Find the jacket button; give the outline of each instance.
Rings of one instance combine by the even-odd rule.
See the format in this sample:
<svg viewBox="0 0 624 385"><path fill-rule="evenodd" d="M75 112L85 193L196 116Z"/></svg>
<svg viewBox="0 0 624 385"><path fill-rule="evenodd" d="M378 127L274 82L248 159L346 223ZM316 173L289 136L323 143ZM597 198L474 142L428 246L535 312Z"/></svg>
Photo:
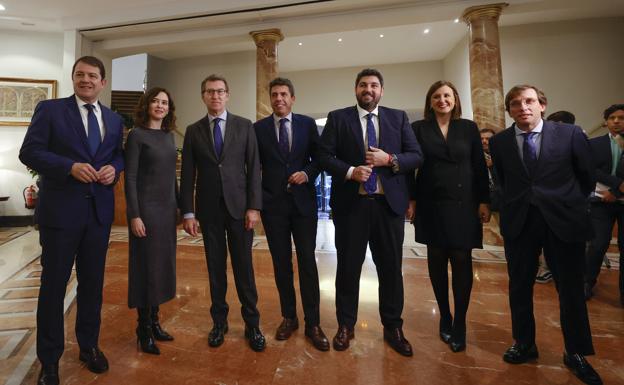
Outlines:
<svg viewBox="0 0 624 385"><path fill-rule="evenodd" d="M458 184L458 187L461 188L462 186L462 184Z"/></svg>

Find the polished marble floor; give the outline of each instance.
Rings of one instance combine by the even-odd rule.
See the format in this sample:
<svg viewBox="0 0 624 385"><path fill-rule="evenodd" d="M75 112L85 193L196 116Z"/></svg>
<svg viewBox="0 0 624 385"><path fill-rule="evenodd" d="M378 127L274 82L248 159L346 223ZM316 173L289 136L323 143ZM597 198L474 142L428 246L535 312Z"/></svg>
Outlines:
<svg viewBox="0 0 624 385"><path fill-rule="evenodd" d="M345 352L318 352L306 341L301 328L287 341L277 341L272 336L281 319L269 252L264 237L257 237L254 242L254 258L261 316L261 327L267 337L267 350L261 353L252 352L245 343L238 301L233 283L228 292L230 330L222 347L215 349L208 347L207 334L211 327L207 273L201 242L180 234L177 261L177 298L161 307L163 326L176 337L175 342L159 343L162 353L159 357L137 351L135 331L136 314L127 308L127 236L123 228L114 229L107 262L102 327L100 344L110 361L111 371L98 376L90 372L77 360L78 352L73 327L75 316L75 278L71 279L66 296L66 350L61 362L61 379L64 384L424 384L581 384L561 363L562 345L555 288L552 284L535 285L535 309L540 357L537 363L517 366L505 364L500 357L511 341L506 269L498 233L489 227L486 232L486 248L475 252L473 295L468 318L467 351L453 354L437 337L437 308L427 273L424 246L413 242L413 229L408 225L404 253L405 307L403 314L405 334L414 347L415 357L401 357L384 343L378 314L377 283L374 265L368 256L362 272L359 318L351 348ZM0 384L34 384L39 367L34 355L35 313L40 267L38 262L36 232L28 232L0 246L0 271L10 276L0 281ZM611 270L603 269L594 297L588 304L597 356L589 358L607 384L624 384L624 310L619 305L617 283L618 267L615 263ZM333 245L333 228L330 221L322 221L319 227L317 251L321 291L321 325L331 339L336 329L334 301L335 253Z"/></svg>

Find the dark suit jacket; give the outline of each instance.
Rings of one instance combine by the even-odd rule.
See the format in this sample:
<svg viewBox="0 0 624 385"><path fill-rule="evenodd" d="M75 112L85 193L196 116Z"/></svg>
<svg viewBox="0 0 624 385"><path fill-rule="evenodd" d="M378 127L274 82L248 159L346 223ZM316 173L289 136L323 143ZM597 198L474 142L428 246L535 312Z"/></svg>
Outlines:
<svg viewBox="0 0 624 385"><path fill-rule="evenodd" d="M414 191L414 197L424 201L456 201L471 202L475 205L482 203L489 203L490 199L488 175L477 125L473 121L464 119L454 119L450 121L447 139L445 140L435 120L431 121L421 120L412 124L415 135L424 153L426 160L419 170Z"/></svg>
<svg viewBox="0 0 624 385"><path fill-rule="evenodd" d="M26 165L41 174L39 198L35 214L37 223L44 226L66 228L83 225L87 222L89 200L84 196L92 195L98 219L103 225L112 223L114 212L114 197L113 184L106 186L99 183L83 183L70 176L71 166L77 162L90 164L97 170L106 165L112 165L116 171L116 181L124 166L122 150L123 128L121 117L104 106L100 104L105 130L104 138L95 156L91 156L86 133L74 95L67 98L42 101L37 106L20 150L19 159Z"/></svg>
<svg viewBox="0 0 624 385"><path fill-rule="evenodd" d="M254 209L258 210L262 209L260 166L256 138L251 121L228 112L226 122L224 142L221 157L217 158L214 148L213 137L211 133L208 115L187 127L183 148L180 192L182 213L193 213L199 218L214 212L218 207L219 202L222 196L228 212L235 219L243 219L247 209ZM195 205L192 203L195 192Z"/></svg>
<svg viewBox="0 0 624 385"><path fill-rule="evenodd" d="M360 184L352 180L345 180L347 172L351 166L365 165L365 152L362 129L356 106L330 112L321 139L322 144L319 157L322 167L332 175L332 184L330 202L333 212L337 215L343 215L348 213L357 196ZM390 167L377 167L376 171L384 191L386 199L391 209L398 215L405 214L408 203L408 190L406 176L411 174L415 168L419 167L423 160L423 156L419 145L410 126L405 111L379 106L379 147L387 153L396 155L399 163L399 171L396 175Z"/></svg>
<svg viewBox="0 0 624 385"><path fill-rule="evenodd" d="M619 187L623 181L621 173L622 166L621 164L617 166L616 175L611 175L612 163L612 154L609 134L601 136L589 140L592 152L595 170L596 181L601 183L609 187L611 192L618 197L622 197L622 193L619 191Z"/></svg>
<svg viewBox="0 0 624 385"><path fill-rule="evenodd" d="M490 139L490 146L497 177L501 187L502 198L501 217L501 233L505 238L513 239L519 235L524 225L530 203L538 207L551 230L564 242L576 242L589 239L592 234L588 210L588 196L595 186L594 168L588 139L579 127L567 124L544 121L539 159L533 178L529 175L520 156L513 125Z"/></svg>
<svg viewBox="0 0 624 385"><path fill-rule="evenodd" d="M257 139L262 170L262 185L263 211L270 212L279 208L287 197L287 179L293 172L304 171L308 177L308 183L289 186L291 191L295 204L301 215L306 216L316 215L317 207L316 198L315 181L320 171L316 156L319 139L316 123L312 118L306 116L293 113L291 125L292 131L292 142L289 157L284 157L279 149L273 114L259 121L254 124Z"/></svg>

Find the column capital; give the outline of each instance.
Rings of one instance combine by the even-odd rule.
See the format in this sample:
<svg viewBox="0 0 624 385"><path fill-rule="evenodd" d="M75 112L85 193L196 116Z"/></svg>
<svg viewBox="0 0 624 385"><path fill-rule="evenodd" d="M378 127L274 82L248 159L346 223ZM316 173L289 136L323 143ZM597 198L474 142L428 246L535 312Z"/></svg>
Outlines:
<svg viewBox="0 0 624 385"><path fill-rule="evenodd" d="M501 14L503 9L510 5L507 3L496 3L492 4L470 7L465 9L462 15L462 19L469 25L476 19L492 19L497 20Z"/></svg>
<svg viewBox="0 0 624 385"><path fill-rule="evenodd" d="M281 42L284 38L283 34L282 34L280 29L274 28L270 29L255 31L251 31L250 34L254 41L257 46L263 42L269 40L267 41Z"/></svg>

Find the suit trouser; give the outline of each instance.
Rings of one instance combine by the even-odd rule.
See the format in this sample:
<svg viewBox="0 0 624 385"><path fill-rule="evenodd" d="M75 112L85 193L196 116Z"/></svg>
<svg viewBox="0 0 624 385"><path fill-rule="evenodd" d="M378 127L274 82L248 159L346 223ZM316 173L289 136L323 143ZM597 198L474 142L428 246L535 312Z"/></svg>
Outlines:
<svg viewBox="0 0 624 385"><path fill-rule="evenodd" d="M229 307L226 301L227 283L227 258L226 237L227 233L227 245L229 249L235 284L239 300L241 304L241 314L246 324L250 327L259 327L259 312L256 306L257 302L257 295L251 252L253 237L253 230L244 230L244 218L234 219L227 210L223 198L220 198L218 208L199 219L203 237L209 276L210 291L212 304L210 310L214 323L226 323Z"/></svg>
<svg viewBox="0 0 624 385"><path fill-rule="evenodd" d="M336 314L339 325L345 325L351 328L355 325L357 318L361 269L365 258L367 244L370 245L373 262L375 263L379 282L379 311L384 328L393 328L402 327L402 314L404 299L402 268L402 248L404 237L404 217L393 212L389 206L384 196L373 195L356 197L349 213L342 215L334 215L333 219L335 226L335 240L337 251L336 294Z"/></svg>
<svg viewBox="0 0 624 385"><path fill-rule="evenodd" d="M590 355L594 353L588 315L583 290L583 279L585 242L581 240L577 242L566 242L558 238L548 225L539 209L531 204L528 210L524 226L520 234L515 239L505 239L505 253L508 265L509 283L509 293L512 321L513 338L519 343L529 345L535 344L535 321L533 311L533 288L538 267L538 259L542 247L557 286L560 308L560 319L566 351L570 354Z"/></svg>
<svg viewBox="0 0 624 385"><path fill-rule="evenodd" d="M612 236L612 232L614 224L617 220L618 226L618 238L619 260L620 265L619 284L620 295L624 296L624 274L622 270L624 259L624 204L620 203L613 203L593 202L591 206L591 219L594 230L595 236L590 242L587 250L586 261L585 282L592 287L596 284L597 280L603 261L604 256L608 249Z"/></svg>
<svg viewBox="0 0 624 385"><path fill-rule="evenodd" d="M282 317L292 319L296 317L296 296L293 281L293 271L291 233L295 244L300 288L306 327L318 326L320 322L319 305L320 300L318 272L315 257L317 222L317 215L307 216L302 216L296 206L293 197L289 194L282 204L283 210L268 211L262 210L262 219L273 262L275 281L279 293Z"/></svg>
<svg viewBox="0 0 624 385"><path fill-rule="evenodd" d="M37 355L42 364L52 364L58 362L64 350L64 299L67 285L75 259L77 283L77 314L75 328L78 343L81 350L97 347L101 320L102 294L106 256L110 232L111 224L102 225L97 221L94 204L89 206L88 222L80 226L71 228L54 228L40 225L40 242L42 246L41 264L42 269L37 311Z"/></svg>

